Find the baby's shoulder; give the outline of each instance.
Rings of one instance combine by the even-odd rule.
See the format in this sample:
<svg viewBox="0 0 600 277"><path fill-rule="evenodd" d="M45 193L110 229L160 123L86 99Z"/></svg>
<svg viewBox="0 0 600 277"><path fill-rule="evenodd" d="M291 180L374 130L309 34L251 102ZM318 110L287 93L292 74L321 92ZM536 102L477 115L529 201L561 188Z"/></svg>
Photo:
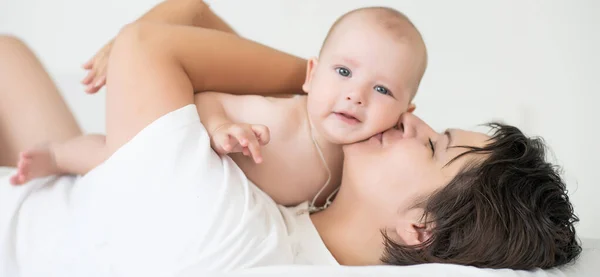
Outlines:
<svg viewBox="0 0 600 277"><path fill-rule="evenodd" d="M286 113L292 115L302 115L306 114L306 97L303 95L294 95L290 96L285 95L281 96L264 97L264 100L270 104L267 105L271 105L273 109L279 110L281 112Z"/></svg>
<svg viewBox="0 0 600 277"><path fill-rule="evenodd" d="M269 127L273 133L273 131L281 133L294 134L301 130L306 120L306 102L303 96L285 97L275 96L277 97L270 96L268 97L256 95L228 95L223 103L228 113L237 118L238 121L259 124L263 124Z"/></svg>
<svg viewBox="0 0 600 277"><path fill-rule="evenodd" d="M263 121L269 128L272 134L272 139L276 140L279 139L283 140L282 142L293 140L295 141L304 136L300 135L305 131L307 126L306 102L304 96L294 96L292 97L280 96L274 97L262 97L262 103L254 108L257 114L261 114Z"/></svg>

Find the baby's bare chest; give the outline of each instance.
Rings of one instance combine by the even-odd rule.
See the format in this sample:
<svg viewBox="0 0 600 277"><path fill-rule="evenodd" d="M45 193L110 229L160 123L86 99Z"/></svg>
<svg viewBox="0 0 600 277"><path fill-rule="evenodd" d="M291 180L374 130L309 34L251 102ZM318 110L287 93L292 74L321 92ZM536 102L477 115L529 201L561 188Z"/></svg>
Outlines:
<svg viewBox="0 0 600 277"><path fill-rule="evenodd" d="M276 107L266 105L262 108L260 113L254 114L254 118L246 117L246 123L252 123L263 124L270 128L271 141L260 149L264 161L260 164L254 163L251 159L241 154L234 154L230 155L251 181L268 194L277 202L284 205L296 205L305 201L310 201L326 183L330 178L328 187L320 194L319 200L327 197L340 182L342 160L341 149L322 149L323 159L321 158L310 133L303 105L295 105L283 106L289 103L280 104Z"/></svg>

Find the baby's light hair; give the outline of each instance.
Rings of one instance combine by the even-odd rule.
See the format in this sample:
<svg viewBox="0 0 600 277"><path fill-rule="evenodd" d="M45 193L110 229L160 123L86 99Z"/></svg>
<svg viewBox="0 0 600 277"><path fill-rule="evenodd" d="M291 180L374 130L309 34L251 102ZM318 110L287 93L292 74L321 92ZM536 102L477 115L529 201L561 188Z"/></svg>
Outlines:
<svg viewBox="0 0 600 277"><path fill-rule="evenodd" d="M382 27L387 33L399 38L407 38L421 45L423 50L423 61L418 69L419 71L417 87L425 73L428 61L427 50L421 34L409 18L401 12L393 8L376 6L377 7L365 7L352 10L344 14L337 19L330 28L324 40L319 53L319 57L323 54L332 35L339 26L356 15L360 14L365 15L378 27ZM416 87L415 90L411 96L411 102L416 93Z"/></svg>

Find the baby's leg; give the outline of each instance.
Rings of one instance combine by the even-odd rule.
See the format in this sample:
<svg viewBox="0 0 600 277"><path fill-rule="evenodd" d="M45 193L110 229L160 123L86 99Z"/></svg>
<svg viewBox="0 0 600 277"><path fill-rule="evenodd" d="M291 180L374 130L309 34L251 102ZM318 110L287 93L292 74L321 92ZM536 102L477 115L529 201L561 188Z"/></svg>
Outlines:
<svg viewBox="0 0 600 277"><path fill-rule="evenodd" d="M77 137L62 143L50 143L38 146L29 150L20 153L17 173L11 177L11 183L17 185L23 184L35 178L37 178L60 174L72 174L83 175L101 163L107 158L105 148L105 136L101 135L86 135Z"/></svg>

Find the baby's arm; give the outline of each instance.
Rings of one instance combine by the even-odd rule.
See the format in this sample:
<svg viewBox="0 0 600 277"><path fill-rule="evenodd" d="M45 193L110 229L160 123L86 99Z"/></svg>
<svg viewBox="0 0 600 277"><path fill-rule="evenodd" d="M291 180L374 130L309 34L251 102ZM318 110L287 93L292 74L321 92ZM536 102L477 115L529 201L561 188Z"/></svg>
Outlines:
<svg viewBox="0 0 600 277"><path fill-rule="evenodd" d="M242 153L247 156L251 156L256 163L262 163L262 157L260 151L260 147L268 143L270 139L269 129L264 125L241 122L234 120L235 116L231 117L228 109L236 108L233 104L240 101L231 101L235 98L238 100L243 96L237 96L220 93L210 92L204 92L195 95L195 102L201 121L205 127L210 137L211 147L217 153L223 155L231 153Z"/></svg>
<svg viewBox="0 0 600 277"><path fill-rule="evenodd" d="M233 122L227 113L224 106L223 99L223 94L219 93L211 92L202 92L194 95L194 101L198 111L198 113L202 123L205 127L205 128L211 137L214 131L223 125L233 123Z"/></svg>
<svg viewBox="0 0 600 277"><path fill-rule="evenodd" d="M37 178L60 174L70 174L83 175L100 164L107 158L107 154L104 135L86 135L71 139L61 143L56 143L41 145L21 153L20 154L17 173L11 177L11 183L17 185L23 184L35 178Z"/></svg>

